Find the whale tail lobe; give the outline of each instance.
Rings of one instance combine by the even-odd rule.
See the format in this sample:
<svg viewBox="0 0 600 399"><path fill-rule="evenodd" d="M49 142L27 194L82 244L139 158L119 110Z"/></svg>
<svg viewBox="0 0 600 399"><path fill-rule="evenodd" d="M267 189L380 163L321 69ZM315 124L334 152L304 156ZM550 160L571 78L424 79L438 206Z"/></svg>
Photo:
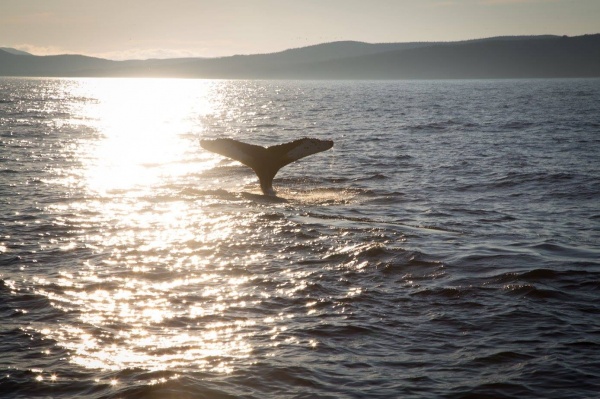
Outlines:
<svg viewBox="0 0 600 399"><path fill-rule="evenodd" d="M200 140L201 147L207 150L236 160L253 169L259 179L262 191L267 195L275 195L272 186L273 179L279 170L284 166L290 163L310 155L327 150L333 147L333 141L308 138L303 138L287 143L266 147L245 143L229 138L224 139L206 140Z"/></svg>

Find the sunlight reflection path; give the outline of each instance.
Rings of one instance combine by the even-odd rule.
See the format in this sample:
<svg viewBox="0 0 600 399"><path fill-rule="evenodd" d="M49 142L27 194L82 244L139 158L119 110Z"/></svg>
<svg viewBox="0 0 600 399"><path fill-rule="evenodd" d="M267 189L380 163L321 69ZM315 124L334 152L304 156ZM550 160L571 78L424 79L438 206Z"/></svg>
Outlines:
<svg viewBox="0 0 600 399"><path fill-rule="evenodd" d="M262 356L275 356L274 348L300 342L288 329L294 317L316 317L316 301L302 298L315 271L293 270L287 249L290 239L295 243L298 232L294 222L265 213L263 208L235 191L245 187L245 177L236 164L199 149L199 138L238 132L246 117L262 125L271 118L268 107L278 106L254 85L246 82L133 79L70 79L66 87L69 112L54 122L76 137L62 147L68 154L69 164L55 166L53 183L70 193L66 200L50 204L47 208L61 232L44 246L58 249L65 260L49 275L35 277L36 293L45 296L53 307L63 312L59 322L41 323L36 329L70 352L69 360L84 367L114 371L128 369L230 372L241 365L251 364ZM293 310L280 298L295 298ZM315 340L301 344L314 348ZM287 206L269 203L267 208Z"/></svg>
<svg viewBox="0 0 600 399"><path fill-rule="evenodd" d="M43 288L38 291L49 298L54 307L78 316L78 323L60 323L46 326L40 331L71 351L71 360L84 367L112 370L136 367L153 370L160 370L180 367L230 372L229 359L246 358L252 349L246 339L256 319L226 316L229 309L246 307L256 300L252 291L244 288L250 277L223 275L221 262L215 254L219 247L226 247L236 224L247 222L222 215L210 215L204 209L205 204L181 193L194 183L195 177L215 165L216 157L198 150L198 140L203 132L202 120L220 107L219 82L151 79L81 79L67 87L73 100L72 123L82 123L97 132L94 138L81 140L77 155L82 169L78 171L79 185L88 193L85 199L53 207L54 212L67 215L61 222L84 231L63 245L66 252L83 248L93 253L84 264L62 272L59 281L60 291ZM37 278L39 286L48 287L46 279ZM259 254L248 254L248 259L256 259Z"/></svg>
<svg viewBox="0 0 600 399"><path fill-rule="evenodd" d="M188 150L197 148L197 144L189 142L196 139L202 131L202 126L197 120L213 112L218 99L213 97L213 81L194 81L192 85L185 80L123 79L101 80L85 80L76 95L93 99L81 110L83 116L101 134L102 138L83 146L81 157L84 162L84 175L90 189L102 192L113 189L129 189L135 187L147 187L169 177L175 178L209 166L190 162L197 154Z"/></svg>

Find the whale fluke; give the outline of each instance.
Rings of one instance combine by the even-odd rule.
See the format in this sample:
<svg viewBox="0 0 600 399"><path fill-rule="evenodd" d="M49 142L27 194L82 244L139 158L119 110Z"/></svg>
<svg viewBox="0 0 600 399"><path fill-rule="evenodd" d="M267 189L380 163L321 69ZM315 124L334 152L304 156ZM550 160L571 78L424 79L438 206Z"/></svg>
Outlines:
<svg viewBox="0 0 600 399"><path fill-rule="evenodd" d="M209 151L234 159L253 169L259 179L262 192L266 195L275 195L272 186L273 179L279 170L284 166L290 163L310 155L327 150L333 147L333 141L310 138L303 138L287 143L266 147L245 143L229 138L224 139L206 140L200 140L201 147Z"/></svg>

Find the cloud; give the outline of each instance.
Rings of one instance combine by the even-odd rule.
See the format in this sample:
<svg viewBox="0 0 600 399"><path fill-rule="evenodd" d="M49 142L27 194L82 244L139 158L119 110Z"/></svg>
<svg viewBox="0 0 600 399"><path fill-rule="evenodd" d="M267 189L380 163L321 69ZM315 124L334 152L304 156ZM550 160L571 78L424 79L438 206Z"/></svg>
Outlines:
<svg viewBox="0 0 600 399"><path fill-rule="evenodd" d="M20 27L24 26L28 26L32 27L37 26L44 24L55 24L59 22L59 18L54 13L48 12L35 12L31 13L27 13L12 15L4 15L0 17L0 21L3 25Z"/></svg>
<svg viewBox="0 0 600 399"><path fill-rule="evenodd" d="M149 48L144 49L141 48L137 49L131 49L109 52L96 53L92 56L115 60L134 60L155 59L178 58L182 58L199 57L198 53L184 49L171 49Z"/></svg>
<svg viewBox="0 0 600 399"><path fill-rule="evenodd" d="M43 56L47 55L68 54L73 54L74 52L65 49L57 46L41 46L30 44L25 43L23 44L16 44L8 46L16 49L30 53L34 55L38 55Z"/></svg>
<svg viewBox="0 0 600 399"><path fill-rule="evenodd" d="M556 3L561 1L559 0L480 0L478 4L487 5L505 5L524 4L547 3Z"/></svg>
<svg viewBox="0 0 600 399"><path fill-rule="evenodd" d="M459 5L456 1L437 1L431 6L436 7L451 7Z"/></svg>
<svg viewBox="0 0 600 399"><path fill-rule="evenodd" d="M78 51L56 46L41 46L25 43L6 45L8 47L27 52L34 55L41 56L69 54L76 54L100 58L115 60L136 60L155 59L178 58L185 58L202 57L207 51L196 52L185 49L179 49L141 48L107 52L94 52L94 53Z"/></svg>
<svg viewBox="0 0 600 399"><path fill-rule="evenodd" d="M508 5L529 4L558 3L564 0L436 0L430 3L430 7L436 8L440 7L468 7L474 5Z"/></svg>

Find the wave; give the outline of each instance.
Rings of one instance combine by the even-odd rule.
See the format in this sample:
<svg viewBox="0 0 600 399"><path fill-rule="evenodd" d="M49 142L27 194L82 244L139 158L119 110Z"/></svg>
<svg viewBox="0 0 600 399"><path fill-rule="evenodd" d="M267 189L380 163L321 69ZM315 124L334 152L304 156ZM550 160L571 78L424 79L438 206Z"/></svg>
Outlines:
<svg viewBox="0 0 600 399"><path fill-rule="evenodd" d="M541 172L533 173L509 172L507 175L495 180L492 185L499 188L516 186L529 183L562 183L566 181L571 181L577 178L578 176L574 174L561 172L562 173L553 173Z"/></svg>
<svg viewBox="0 0 600 399"><path fill-rule="evenodd" d="M373 191L368 191L364 193L367 197L365 200L365 204L380 205L396 205L402 202L410 201L405 193L395 191L391 192Z"/></svg>
<svg viewBox="0 0 600 399"><path fill-rule="evenodd" d="M228 191L224 189L206 189L187 188L180 190L178 194L173 196L168 196L165 198L176 199L181 199L181 197L215 197L219 199L228 200L234 200L239 199L238 193ZM156 198L154 195L152 198Z"/></svg>
<svg viewBox="0 0 600 399"><path fill-rule="evenodd" d="M479 364L484 366L492 364L502 364L519 363L527 361L535 358L536 357L530 354L501 350L495 352L486 354L482 356L476 357L472 362L474 366L479 363Z"/></svg>
<svg viewBox="0 0 600 399"><path fill-rule="evenodd" d="M453 119L449 119L444 121L429 122L420 124L416 124L407 126L408 130L419 131L459 131L473 131L478 129L482 126L480 124L470 121L458 121Z"/></svg>
<svg viewBox="0 0 600 399"><path fill-rule="evenodd" d="M111 385L111 379L107 378L103 386L97 386L96 391L107 391L112 393L95 396L99 399L121 397L135 399L155 399L170 398L193 399L199 398L230 399L234 399L239 396L224 392L222 388L214 387L209 386L217 384L211 384L201 378L201 374L196 377L188 374L182 375L163 371L159 372L147 373L136 371L134 376L124 375L118 373L113 376L113 380L117 381L121 379L131 379L133 377L142 383L123 387ZM226 386L230 389L234 387Z"/></svg>
<svg viewBox="0 0 600 399"><path fill-rule="evenodd" d="M501 382L491 382L487 383L481 383L474 387L462 388L456 388L450 391L452 392L441 397L451 399L479 399L483 398L506 399L517 399L529 397L538 397L539 391L530 388L524 384ZM489 380L493 379L490 375Z"/></svg>
<svg viewBox="0 0 600 399"><path fill-rule="evenodd" d="M566 269L567 270L535 269L523 272L511 272L502 274L493 278L493 281L498 284L504 284L513 288L519 291L527 291L530 287L537 290L536 283L545 286L542 290L547 289L564 293L565 295L577 292L591 292L600 289L600 272L594 271ZM552 283L552 287L547 286Z"/></svg>
<svg viewBox="0 0 600 399"><path fill-rule="evenodd" d="M346 247L328 254L323 260L329 263L333 262L338 264L342 267L351 270L360 270L366 268L371 270L375 270L388 276L398 274L403 275L408 272L416 273L416 275L421 275L426 274L443 269L443 263L437 259L418 251L404 249L387 245L382 243L367 243Z"/></svg>
<svg viewBox="0 0 600 399"><path fill-rule="evenodd" d="M530 128L534 126L537 126L538 124L528 121L512 121L502 124L500 124L499 127L502 130L520 130Z"/></svg>
<svg viewBox="0 0 600 399"><path fill-rule="evenodd" d="M566 293L559 290L546 288L541 288L531 284L515 284L513 285L505 285L504 290L510 295L521 297L539 299L551 299L566 300L570 299L570 295Z"/></svg>
<svg viewBox="0 0 600 399"><path fill-rule="evenodd" d="M429 298L433 297L435 298L439 298L443 300L450 299L457 299L469 294L469 288L453 287L437 287L435 288L427 288L419 290L411 294L412 296L419 297Z"/></svg>
<svg viewBox="0 0 600 399"><path fill-rule="evenodd" d="M592 199L600 194L600 184L594 176L588 174L569 172L550 172L540 171L538 172L509 172L502 176L489 176L484 182L459 184L452 188L459 192L467 192L490 193L506 198L506 191L510 192L510 196L516 198L526 196L539 196L544 198L577 200L578 201Z"/></svg>
<svg viewBox="0 0 600 399"><path fill-rule="evenodd" d="M568 269L564 270L557 270L541 268L539 269L535 269L522 272L511 272L502 274L496 277L498 282L504 282L517 280L521 280L533 282L542 282L548 280L564 281L564 279L573 278L579 280L587 280L600 278L600 272L584 270L572 270Z"/></svg>
<svg viewBox="0 0 600 399"><path fill-rule="evenodd" d="M377 173L372 175L360 178L356 178L352 180L355 181L361 181L378 180L382 180L389 179L389 177L381 173Z"/></svg>
<svg viewBox="0 0 600 399"><path fill-rule="evenodd" d="M280 124L274 123L260 123L258 124L252 125L251 128L277 128L281 126Z"/></svg>

